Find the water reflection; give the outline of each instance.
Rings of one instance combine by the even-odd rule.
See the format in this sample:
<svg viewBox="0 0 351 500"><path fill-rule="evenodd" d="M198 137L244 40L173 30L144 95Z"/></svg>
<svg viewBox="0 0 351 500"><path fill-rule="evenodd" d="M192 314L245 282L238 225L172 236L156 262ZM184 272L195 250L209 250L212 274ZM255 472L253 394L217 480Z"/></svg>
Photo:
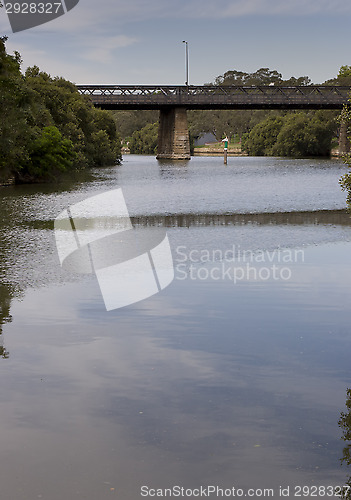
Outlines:
<svg viewBox="0 0 351 500"><path fill-rule="evenodd" d="M158 159L157 161L160 168L160 172L164 171L175 172L175 173L188 166L190 160L178 160L176 161L168 159Z"/></svg>
<svg viewBox="0 0 351 500"><path fill-rule="evenodd" d="M158 160L159 170L159 175L160 179L172 181L181 180L187 179L189 174L188 167L189 161L183 160L176 162L169 160Z"/></svg>
<svg viewBox="0 0 351 500"><path fill-rule="evenodd" d="M242 214L238 213L216 214L207 213L191 214L179 214L161 215L137 216L131 217L133 225L150 226L179 227L206 226L214 226L245 225L249 224L262 225L334 225L351 226L351 218L349 213L345 210L321 210L319 211L305 211L293 212L271 213L260 213Z"/></svg>
<svg viewBox="0 0 351 500"><path fill-rule="evenodd" d="M233 213L221 214L201 213L195 214L191 213L162 215L160 214L153 215L133 216L130 217L133 226L152 227L184 227L186 228L204 226L202 227L219 226L241 226L245 225L270 226L286 225L297 226L315 225L336 226L351 226L351 215L345 210L322 210L318 211L306 211L274 213L255 213L247 214ZM80 220L87 227L91 227L110 228L115 227L117 219L113 216L109 217L101 217L90 220L88 217ZM54 220L36 220L32 219L19 221L20 227L41 230L52 230L54 226Z"/></svg>
<svg viewBox="0 0 351 500"><path fill-rule="evenodd" d="M113 488L123 500L136 500L140 484L200 484L205 478L213 484L254 487L301 484L341 484L343 472L336 467L341 450L336 417L344 399L345 378L349 376L350 331L349 326L350 283L350 216L342 209L346 204L337 181L342 169L332 162L237 158L224 168L222 159L193 158L191 162L177 165L143 157L129 157L121 167L96 170L93 181L69 186L24 186L0 189L0 327L6 323L6 345L11 352L10 362L0 362L2 386L0 409L2 428L2 497L17 500L74 498L101 499L110 498ZM180 244L187 253L193 250L231 249L235 243L243 249L305 248L306 262L294 262L292 282L238 283L176 280L166 291L133 306L106 314L96 280L77 276L60 269L53 233L53 221L62 210L93 195L118 187L123 187L133 224L141 231L165 226L174 249ZM99 220L98 228L108 229L115 223L109 218ZM7 358L8 352L3 346L0 356ZM91 227L89 219L83 219L84 227Z"/></svg>
<svg viewBox="0 0 351 500"><path fill-rule="evenodd" d="M11 299L12 299L9 286L0 283L0 357L5 359L9 357L9 353L3 344L3 333L2 328L4 324L12 321L12 316L10 315L10 311Z"/></svg>

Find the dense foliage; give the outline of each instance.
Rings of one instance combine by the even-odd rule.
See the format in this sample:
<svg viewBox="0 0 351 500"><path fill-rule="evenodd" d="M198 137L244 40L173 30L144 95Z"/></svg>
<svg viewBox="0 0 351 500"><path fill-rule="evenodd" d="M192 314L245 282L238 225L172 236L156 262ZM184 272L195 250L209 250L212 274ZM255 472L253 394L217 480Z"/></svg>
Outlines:
<svg viewBox="0 0 351 500"><path fill-rule="evenodd" d="M158 137L158 122L147 125L140 130L135 131L129 141L128 144L131 154L140 154L157 155ZM190 132L189 135L190 149L192 155L194 151L194 139Z"/></svg>
<svg viewBox="0 0 351 500"><path fill-rule="evenodd" d="M158 121L159 112L156 110L125 110L121 111L112 111L116 124L119 135L123 138L126 143L130 139L134 132L142 129L147 125L152 124Z"/></svg>
<svg viewBox="0 0 351 500"><path fill-rule="evenodd" d="M95 108L87 97L80 95L74 85L63 78L57 77L53 78L35 66L27 69L24 76L20 70L21 59L17 52L12 56L6 53L4 37L0 40L0 182L12 177L18 182L44 181L58 178L62 173L93 166L113 165L120 161L120 142L113 117L107 112Z"/></svg>
<svg viewBox="0 0 351 500"><path fill-rule="evenodd" d="M250 133L243 138L242 147L250 155L258 156L273 155L273 150L277 140L277 138L283 126L284 121L282 117L269 116L264 120L255 125L252 129Z"/></svg>
<svg viewBox="0 0 351 500"><path fill-rule="evenodd" d="M343 158L345 163L348 167L348 172L340 178L340 184L343 190L347 192L347 202L350 210L351 208L351 154L345 154ZM345 106L341 114L340 118L348 127L348 131L350 131L351 117L351 98L350 100L350 104ZM348 135L349 141L351 140L350 134Z"/></svg>
<svg viewBox="0 0 351 500"><path fill-rule="evenodd" d="M130 152L133 154L157 154L158 128L158 122L151 124L147 125L140 130L135 131L132 135L129 145Z"/></svg>
<svg viewBox="0 0 351 500"><path fill-rule="evenodd" d="M271 70L268 68L260 68L255 72L249 73L233 70L228 71L222 75L215 78L214 85L219 85L223 86L230 85L241 85L245 86L262 85L277 85L281 86L298 85L308 85L312 83L309 77L305 76L297 78L293 77L287 80L282 79L282 74L275 70Z"/></svg>
<svg viewBox="0 0 351 500"><path fill-rule="evenodd" d="M344 65L340 67L338 75L333 79L329 80L324 83L327 85L340 85L340 86L344 85L348 86L351 85L351 66L345 65Z"/></svg>
<svg viewBox="0 0 351 500"><path fill-rule="evenodd" d="M300 112L287 114L283 117L269 117L261 123L257 124L245 138L243 142L243 149L247 151L249 155L262 156L290 156L295 157L318 156L328 156L330 153L332 141L338 125L332 113L325 111L319 111L315 113L308 113Z"/></svg>

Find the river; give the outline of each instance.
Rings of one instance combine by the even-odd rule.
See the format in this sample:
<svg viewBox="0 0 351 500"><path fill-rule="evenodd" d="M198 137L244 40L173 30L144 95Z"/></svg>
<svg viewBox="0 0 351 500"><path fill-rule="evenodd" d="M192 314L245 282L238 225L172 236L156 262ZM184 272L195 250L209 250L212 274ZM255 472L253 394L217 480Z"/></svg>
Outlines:
<svg viewBox="0 0 351 500"><path fill-rule="evenodd" d="M93 170L88 177L57 185L13 186L0 188L0 320L2 351L0 362L1 498L14 500L135 499L168 493L164 488L184 488L182 496L194 498L201 486L221 487L211 497L236 496L262 496L265 488L273 489L274 498L299 496L299 487L340 486L350 477L348 469L339 465L344 445L338 421L345 408L346 389L351 386L350 354L351 350L351 217L345 212L346 199L337 182L346 169L341 160L230 157L225 167L222 158L196 157L186 163L157 162L153 157L127 155L120 166ZM94 196L103 196L121 187L134 230L149 232L156 228L166 230L174 262L174 281L148 298L107 312L95 273L80 275L60 266L53 223L62 211Z"/></svg>

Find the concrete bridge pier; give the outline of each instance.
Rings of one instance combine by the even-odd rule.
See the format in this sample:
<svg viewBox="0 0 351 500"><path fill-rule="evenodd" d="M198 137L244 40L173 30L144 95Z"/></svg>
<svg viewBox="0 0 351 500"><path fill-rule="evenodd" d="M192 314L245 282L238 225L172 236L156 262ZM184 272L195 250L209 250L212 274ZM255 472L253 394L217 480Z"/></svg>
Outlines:
<svg viewBox="0 0 351 500"><path fill-rule="evenodd" d="M157 159L188 160L190 159L190 145L187 118L187 112L186 108L177 108L169 107L160 109L158 139L158 150Z"/></svg>
<svg viewBox="0 0 351 500"><path fill-rule="evenodd" d="M341 121L340 125L339 134L339 154L345 154L350 152L350 141L348 137L348 125L346 121Z"/></svg>

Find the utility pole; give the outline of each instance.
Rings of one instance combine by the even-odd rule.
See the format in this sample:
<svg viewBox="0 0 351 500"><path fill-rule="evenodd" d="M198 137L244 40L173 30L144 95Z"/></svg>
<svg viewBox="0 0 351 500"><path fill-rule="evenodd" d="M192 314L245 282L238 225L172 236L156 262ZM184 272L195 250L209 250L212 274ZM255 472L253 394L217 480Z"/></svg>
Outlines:
<svg viewBox="0 0 351 500"><path fill-rule="evenodd" d="M189 54L188 45L188 41L183 40L182 44L183 43L185 43L185 57L186 75L186 79L185 84L188 88L189 82Z"/></svg>

